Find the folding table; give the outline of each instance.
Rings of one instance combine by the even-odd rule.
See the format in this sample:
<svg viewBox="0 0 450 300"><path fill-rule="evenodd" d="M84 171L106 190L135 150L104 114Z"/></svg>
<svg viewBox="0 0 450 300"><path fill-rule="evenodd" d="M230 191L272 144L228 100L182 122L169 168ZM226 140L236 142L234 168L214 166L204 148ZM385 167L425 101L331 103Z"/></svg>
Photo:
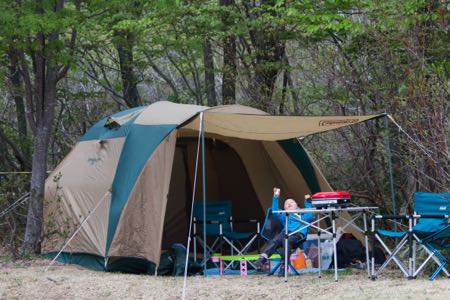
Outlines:
<svg viewBox="0 0 450 300"><path fill-rule="evenodd" d="M288 257L287 250L288 237L307 227L314 228L317 232L318 235L319 277L321 277L321 255L320 238L321 234L327 234L332 236L333 242L335 281L338 281L337 254L336 248L337 242L337 234L336 219L338 218L344 221L344 223L340 229L344 231L347 227L351 226L360 232L364 234L365 245L366 249L366 258L367 272L369 279L371 275L370 270L369 249L367 219L367 214L373 214L378 207L365 207L352 206L348 207L342 207L312 208L308 208L293 210L275 210L271 212L273 213L285 214L285 266L287 266ZM305 225L292 232L288 232L288 216L292 213L300 214L305 213L313 213L319 216L313 222L300 221ZM332 225L326 228L321 228L319 223L327 219L330 219ZM356 224L356 220L360 219L361 217L363 221L363 228L361 228ZM285 273L284 278L287 283L288 268L285 268ZM341 215L345 212L351 215L349 219Z"/></svg>

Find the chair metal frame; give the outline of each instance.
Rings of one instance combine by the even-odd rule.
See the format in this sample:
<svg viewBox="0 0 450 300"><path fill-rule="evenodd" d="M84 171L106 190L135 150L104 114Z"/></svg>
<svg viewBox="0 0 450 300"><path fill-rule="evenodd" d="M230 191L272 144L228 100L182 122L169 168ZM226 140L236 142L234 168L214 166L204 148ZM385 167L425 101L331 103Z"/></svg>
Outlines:
<svg viewBox="0 0 450 300"><path fill-rule="evenodd" d="M381 265L379 269L375 271L375 260L372 250L371 263L371 279L375 280L392 260L396 264L408 279L415 279L425 266L433 260L438 266L437 270L430 276L430 280L434 280L437 275L442 271L446 276L450 278L450 274L446 267L448 261L444 256L427 241L437 234L448 228L446 227L421 239L413 229L420 219L449 219L450 217L448 214L439 215L431 214L415 214L411 215L376 215L372 216L371 232L372 236L372 249L374 249L374 244L377 239L389 255L385 262ZM376 231L375 221L383 219L392 220L408 220L408 231L399 233L389 237L394 238L401 238L394 249L390 249L382 239L380 235L382 231ZM419 267L416 266L417 260L416 261L417 245L424 249L428 255L424 260ZM402 261L398 255L405 245L409 246L408 261L408 266Z"/></svg>
<svg viewBox="0 0 450 300"><path fill-rule="evenodd" d="M252 235L249 236L249 241L244 245L241 244L239 240L233 240L226 237L226 233L224 233L223 224L222 222L209 220L205 224L216 224L219 228L219 233L214 240L210 247L208 246L202 238L197 229L197 225L203 225L204 221L202 220L197 220L194 216L193 221L193 235L194 239L193 248L194 260L197 260L197 241L202 247L206 247L206 257L203 258L200 264L203 266L212 256L215 250L222 247L226 242L230 247L230 251L231 255L240 256L244 255L256 240L258 240L258 249L259 251L260 224L258 220L238 220L234 221L231 215L228 221L230 225L231 232L234 232L233 227L233 223L256 223L256 232ZM236 261L231 261L228 263L224 263L224 270L226 270L233 266ZM235 246L235 241L239 244L240 249ZM252 267L256 268L256 266L251 262L248 263L253 266ZM213 236L208 234L207 234L207 236Z"/></svg>
<svg viewBox="0 0 450 300"><path fill-rule="evenodd" d="M290 257L295 251L296 250L301 247L301 246L307 239L306 235L305 237L297 242L291 249L291 253L287 253L289 257L287 261L288 262L288 266L291 271L294 275L300 275L296 269L295 269L291 263ZM285 260L282 255L281 251L284 251L285 244L283 247L276 250L276 253L280 255L281 257L279 262L269 271L268 276L270 276L274 275L277 270L283 265L285 264Z"/></svg>
<svg viewBox="0 0 450 300"><path fill-rule="evenodd" d="M297 271L292 265L290 261L290 257L296 249L300 248L303 243L307 240L307 236L296 243L291 249L291 253L287 253L287 247L288 239L286 238L283 244L283 247L277 248L276 252L283 257L279 251L285 251L284 255L286 255L287 259L281 258L280 262L277 263L273 269L269 271L268 276L272 276L284 263L286 269L286 260L288 266L291 270L294 275L300 275ZM310 227L318 229L319 237L320 241L320 235L321 231L327 232L331 227L326 229L322 229L314 224L319 224L323 220L324 220L329 216L324 216L317 219L317 218L313 221L308 223L308 222L302 220L298 220L303 224L299 229L297 229L294 233L304 229L305 228ZM272 208L268 208L263 226L264 229L269 216L273 213ZM285 238L290 235L285 228ZM262 234L261 235L264 239L268 241L270 239ZM320 256L321 249L318 247L319 258ZM320 265L320 258L319 260L319 267Z"/></svg>

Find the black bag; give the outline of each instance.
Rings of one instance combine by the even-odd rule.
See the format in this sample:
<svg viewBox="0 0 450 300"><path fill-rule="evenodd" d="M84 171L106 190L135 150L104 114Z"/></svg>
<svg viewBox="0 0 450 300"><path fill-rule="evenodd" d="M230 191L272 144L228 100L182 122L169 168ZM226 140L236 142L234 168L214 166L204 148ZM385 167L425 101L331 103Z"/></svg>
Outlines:
<svg viewBox="0 0 450 300"><path fill-rule="evenodd" d="M383 264L386 260L386 257L383 251L379 247L375 246L374 249L374 256L375 264L379 264L379 265ZM371 251L369 251L369 255L371 255Z"/></svg>
<svg viewBox="0 0 450 300"><path fill-rule="evenodd" d="M337 244L337 252L338 268L354 267L357 266L360 268L362 267L361 263L366 263L366 249L363 244L352 235L348 238L342 238ZM378 247L374 247L374 254L375 264L382 264L386 259L384 252ZM371 256L371 251L369 251L369 259Z"/></svg>
<svg viewBox="0 0 450 300"><path fill-rule="evenodd" d="M175 276L183 276L184 272L186 253L186 248L181 244L176 243L172 245L170 249L162 254L160 260L160 264L158 268L158 275ZM199 273L202 269L200 265L190 260L188 263L188 275L193 275Z"/></svg>
<svg viewBox="0 0 450 300"><path fill-rule="evenodd" d="M337 254L338 268L351 267L356 261L365 262L366 260L366 255L365 248L361 242L353 237L354 238L348 239L341 239L337 244Z"/></svg>

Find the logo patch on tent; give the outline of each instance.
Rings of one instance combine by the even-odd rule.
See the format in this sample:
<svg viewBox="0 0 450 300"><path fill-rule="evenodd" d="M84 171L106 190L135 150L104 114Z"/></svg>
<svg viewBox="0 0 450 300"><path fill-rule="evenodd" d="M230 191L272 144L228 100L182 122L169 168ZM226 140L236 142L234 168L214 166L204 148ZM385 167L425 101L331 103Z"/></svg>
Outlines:
<svg viewBox="0 0 450 300"><path fill-rule="evenodd" d="M92 158L88 158L88 161L90 165L93 165L100 161L102 161L102 158L100 157L90 157Z"/></svg>
<svg viewBox="0 0 450 300"><path fill-rule="evenodd" d="M440 210L444 211L447 210L447 206L440 206L439 209Z"/></svg>
<svg viewBox="0 0 450 300"><path fill-rule="evenodd" d="M359 119L338 119L336 120L323 120L319 121L319 126L336 126L346 124L358 123L359 121Z"/></svg>

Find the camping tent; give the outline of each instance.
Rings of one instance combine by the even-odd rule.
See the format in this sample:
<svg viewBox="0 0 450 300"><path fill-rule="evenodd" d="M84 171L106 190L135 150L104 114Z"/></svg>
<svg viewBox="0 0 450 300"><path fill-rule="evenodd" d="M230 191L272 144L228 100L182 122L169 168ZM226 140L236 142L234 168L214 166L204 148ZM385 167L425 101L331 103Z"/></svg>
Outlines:
<svg viewBox="0 0 450 300"><path fill-rule="evenodd" d="M342 127L378 117L374 116L310 117L271 116L259 110L239 105L211 107L178 104L162 101L148 106L131 109L115 114L100 121L89 129L63 161L56 167L46 181L43 252L54 256L73 232L78 231L59 257L60 261L79 264L98 270L117 270L137 272L148 272L158 265L162 249L168 249L173 243L187 241L192 192L201 196L202 184L196 184L196 191L192 191L200 127L205 140L204 147L207 200L232 200L235 217L240 219L251 218L263 219L265 210L270 206L272 188L277 185L287 195L302 199L304 194L331 190L330 186L300 143L298 137Z"/></svg>

